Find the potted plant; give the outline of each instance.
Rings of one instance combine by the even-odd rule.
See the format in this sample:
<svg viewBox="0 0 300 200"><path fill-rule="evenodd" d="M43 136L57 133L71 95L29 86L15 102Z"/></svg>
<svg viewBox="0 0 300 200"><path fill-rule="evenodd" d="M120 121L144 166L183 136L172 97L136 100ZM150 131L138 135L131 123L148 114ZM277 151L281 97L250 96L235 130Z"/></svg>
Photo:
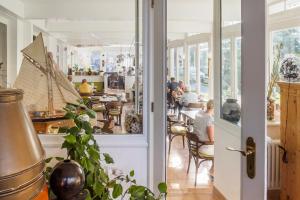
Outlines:
<svg viewBox="0 0 300 200"><path fill-rule="evenodd" d="M274 55L273 66L269 81L268 85L267 94L267 119L270 120L274 120L275 102L274 96L273 93L274 90L277 86L277 82L278 82L280 77L279 75L279 71L281 55L281 51L283 47L283 45L281 42L274 47Z"/></svg>
<svg viewBox="0 0 300 200"><path fill-rule="evenodd" d="M100 153L100 149L93 135L93 129L89 121L90 118L95 118L96 115L94 111L90 109L84 104L81 102L78 106L72 105L67 105L64 109L66 113L65 117L74 121L75 126L70 128L60 128L60 133L65 133L64 140L61 148L67 150L67 159L75 161L81 165L84 171L85 176L84 191L87 195L87 200L101 200L124 199L145 200L143 199L159 200L165 198L167 191L167 187L165 183L159 183L158 188L159 193L157 196L148 188L137 184L134 178L134 171L132 170L128 175L124 174L113 176L109 175L104 166L114 163L113 157L106 153ZM52 170L52 167L46 167L46 176L49 181L49 175ZM45 163L50 163L52 158L48 158ZM57 159L61 161L61 158ZM49 191L51 192L51 187Z"/></svg>

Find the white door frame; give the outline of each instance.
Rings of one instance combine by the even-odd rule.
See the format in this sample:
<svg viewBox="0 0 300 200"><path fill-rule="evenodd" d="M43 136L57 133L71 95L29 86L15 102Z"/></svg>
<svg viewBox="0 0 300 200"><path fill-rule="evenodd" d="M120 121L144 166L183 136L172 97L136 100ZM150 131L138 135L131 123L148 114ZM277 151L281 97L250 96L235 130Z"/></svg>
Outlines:
<svg viewBox="0 0 300 200"><path fill-rule="evenodd" d="M242 69L242 122L241 128L232 125L219 118L220 110L216 109L216 122L225 130L229 130L234 134L236 139L240 141L242 150L246 150L246 141L248 137L253 137L256 144L256 175L254 179L248 178L246 170L246 158L241 155L240 194L240 199L245 200L251 200L253 199L262 200L266 199L266 147L265 143L266 137L266 62L265 33L266 28L265 17L265 0L241 0L241 25L242 45L241 49ZM221 67L221 15L221 4L222 0L215 0L214 3L214 49L213 49L215 72L215 103L217 108L221 108L220 88L221 84L220 79ZM216 165L219 163L216 159ZM235 135L240 133L241 131L241 135Z"/></svg>
<svg viewBox="0 0 300 200"><path fill-rule="evenodd" d="M149 3L150 13L150 22L148 28L150 44L150 58L151 74L150 72L151 79L150 83L151 91L151 98L152 104L150 121L149 140L149 187L157 192L157 183L166 181L166 152L165 148L166 142L166 86L167 76L166 72L167 66L166 57L167 59L166 18L166 0L152 0L153 4Z"/></svg>
<svg viewBox="0 0 300 200"><path fill-rule="evenodd" d="M241 199L245 200L256 199L266 199L266 128L266 68L267 64L266 53L266 4L265 0L242 0L242 82L242 148L245 149L245 142L248 137L253 137L256 144L256 177L252 180L247 177L246 170L246 166L245 157L242 161L241 192Z"/></svg>

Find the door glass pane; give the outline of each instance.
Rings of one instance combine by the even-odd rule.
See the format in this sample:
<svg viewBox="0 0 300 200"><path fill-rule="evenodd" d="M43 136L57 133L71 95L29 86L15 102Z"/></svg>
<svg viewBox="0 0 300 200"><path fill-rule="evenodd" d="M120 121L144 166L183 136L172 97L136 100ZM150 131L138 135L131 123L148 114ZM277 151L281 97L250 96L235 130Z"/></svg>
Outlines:
<svg viewBox="0 0 300 200"><path fill-rule="evenodd" d="M227 38L222 40L222 77L221 82L222 88L222 103L223 103L229 98L232 96L232 81L231 77L232 71L232 54L231 49L232 51L231 43L231 39L230 39Z"/></svg>
<svg viewBox="0 0 300 200"><path fill-rule="evenodd" d="M179 47L178 49L177 47L177 55L178 69L177 67L178 71L178 81L183 80L184 82L184 75L185 77L184 70L184 52L183 47Z"/></svg>
<svg viewBox="0 0 300 200"><path fill-rule="evenodd" d="M236 39L235 37L235 56L236 70L237 74L236 72L237 88L237 98L240 103L241 99L241 37L237 37Z"/></svg>
<svg viewBox="0 0 300 200"><path fill-rule="evenodd" d="M200 80L201 86L200 91L201 95L202 95L206 98L208 98L208 80L209 76L208 59L208 43L202 43L200 44L199 45L199 54L200 72Z"/></svg>
<svg viewBox="0 0 300 200"><path fill-rule="evenodd" d="M194 46L189 46L189 84L191 88L192 91L195 92L196 92L197 88L197 84L196 67L195 59L196 55L196 45L192 45Z"/></svg>
<svg viewBox="0 0 300 200"><path fill-rule="evenodd" d="M240 109L241 101L241 40L241 0L222 0L221 21L221 82L221 104L220 117L229 122L240 125L241 107Z"/></svg>

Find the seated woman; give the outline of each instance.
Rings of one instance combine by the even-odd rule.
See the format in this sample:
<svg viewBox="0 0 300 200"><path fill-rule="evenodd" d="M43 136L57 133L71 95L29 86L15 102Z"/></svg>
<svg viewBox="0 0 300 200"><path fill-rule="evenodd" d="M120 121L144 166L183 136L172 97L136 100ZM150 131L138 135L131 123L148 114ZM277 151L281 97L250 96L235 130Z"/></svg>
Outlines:
<svg viewBox="0 0 300 200"><path fill-rule="evenodd" d="M198 95L195 93L191 91L191 87L190 86L186 86L185 89L185 90L179 101L179 104L186 107L187 105L188 107L189 103L196 103L198 100Z"/></svg>
<svg viewBox="0 0 300 200"><path fill-rule="evenodd" d="M190 86L186 86L184 92L181 96L179 101L177 105L178 109L178 117L180 120L181 116L181 110L191 110L188 107L190 103L197 103L198 101L198 95L196 93L192 92L191 93L191 88ZM186 117L184 116L183 115L183 120L186 121Z"/></svg>
<svg viewBox="0 0 300 200"><path fill-rule="evenodd" d="M89 96L93 93L92 86L88 84L87 80L85 78L84 80L83 78L82 83L79 87L79 92L81 96Z"/></svg>
<svg viewBox="0 0 300 200"><path fill-rule="evenodd" d="M193 129L194 127L194 133L197 134L200 141L213 143L214 141L214 128L213 124L214 120L213 117L213 113L214 107L213 100L209 100L207 103L207 107L206 111L199 111L196 116L194 122ZM209 156L214 156L214 146L212 145L202 145L200 148L200 153L202 153Z"/></svg>

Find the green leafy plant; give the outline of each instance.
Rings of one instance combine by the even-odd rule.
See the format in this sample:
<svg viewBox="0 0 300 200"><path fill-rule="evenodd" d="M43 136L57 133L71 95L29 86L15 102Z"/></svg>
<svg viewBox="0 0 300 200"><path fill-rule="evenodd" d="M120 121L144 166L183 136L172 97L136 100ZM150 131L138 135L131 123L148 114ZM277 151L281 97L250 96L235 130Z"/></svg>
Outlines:
<svg viewBox="0 0 300 200"><path fill-rule="evenodd" d="M89 121L89 118L95 118L95 112L87 107L82 101L79 106L71 105L67 105L64 109L66 113L65 117L74 120L75 126L70 128L61 128L59 132L66 134L65 139L62 145L62 149L67 149L67 159L75 160L83 167L86 178L84 188L88 193L87 200L106 200L117 199L144 200L159 200L166 196L167 191L167 187L165 183L160 183L158 186L159 194L156 196L151 190L146 187L136 184L136 180L134 178L134 173L133 169L128 175L123 174L113 177L109 176L104 166L114 163L113 157L106 153L100 153L100 149L93 135L93 129ZM51 170L51 167L47 167L46 172L46 177L49 178L49 174ZM52 158L50 158L45 161L50 162ZM63 158L56 158L57 160L61 160Z"/></svg>

